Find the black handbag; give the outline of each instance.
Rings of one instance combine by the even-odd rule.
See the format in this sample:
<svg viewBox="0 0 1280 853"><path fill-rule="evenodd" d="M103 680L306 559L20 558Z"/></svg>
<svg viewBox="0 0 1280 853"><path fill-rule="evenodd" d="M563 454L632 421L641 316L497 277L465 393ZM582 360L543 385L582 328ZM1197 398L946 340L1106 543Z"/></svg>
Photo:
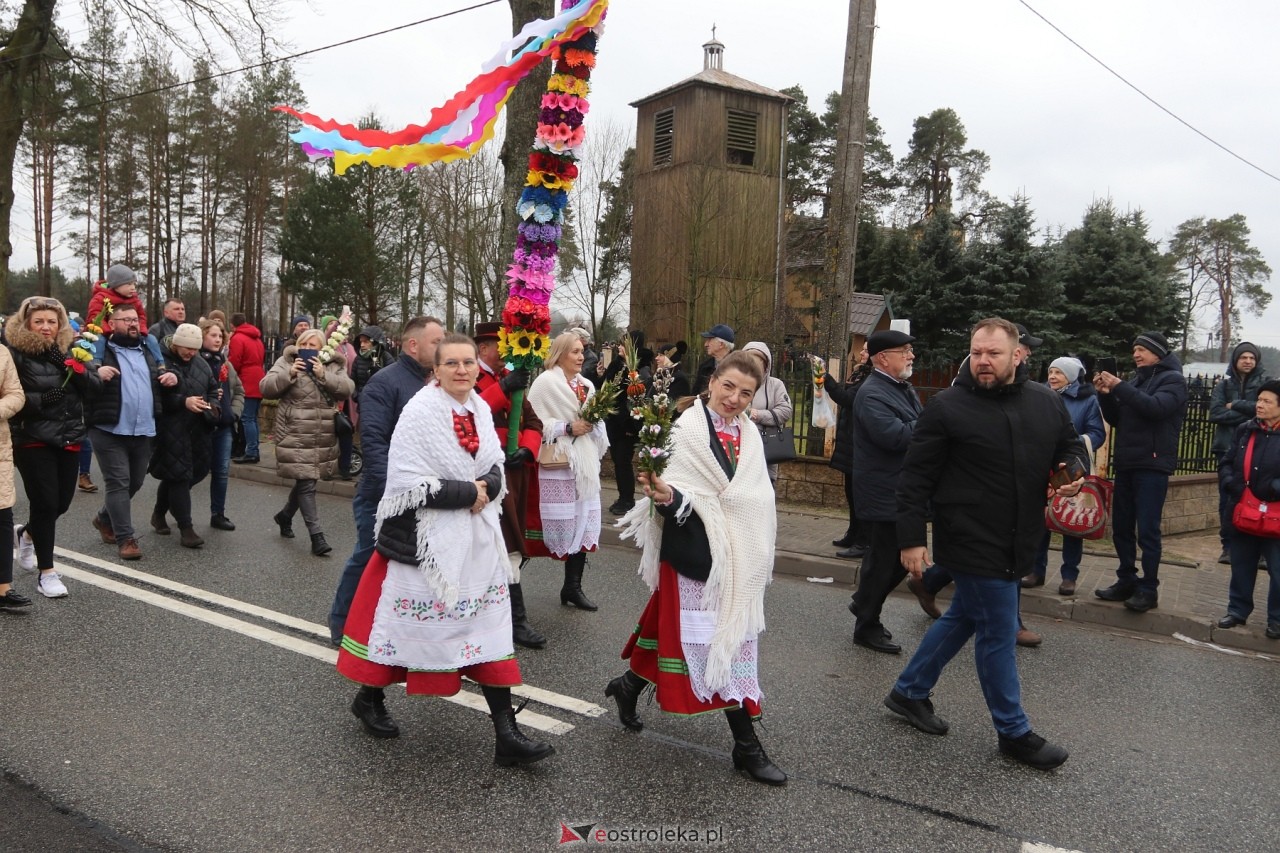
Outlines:
<svg viewBox="0 0 1280 853"><path fill-rule="evenodd" d="M764 456L767 464L775 464L795 459L796 457L794 429L791 425L777 426L758 425L764 448ZM766 409L771 409L768 398L767 381L766 377Z"/></svg>
<svg viewBox="0 0 1280 853"><path fill-rule="evenodd" d="M328 404L335 407L333 421L335 437L340 439L352 437L355 431L352 421L338 405L334 397L314 375L310 374L322 396Z"/></svg>

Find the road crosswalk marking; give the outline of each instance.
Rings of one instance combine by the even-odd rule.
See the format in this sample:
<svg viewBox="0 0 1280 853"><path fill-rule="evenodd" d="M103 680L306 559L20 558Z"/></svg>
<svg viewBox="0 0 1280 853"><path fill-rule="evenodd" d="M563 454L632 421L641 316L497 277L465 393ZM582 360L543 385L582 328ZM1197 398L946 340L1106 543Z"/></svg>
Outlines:
<svg viewBox="0 0 1280 853"><path fill-rule="evenodd" d="M328 645L329 633L325 626L155 575L105 561L95 557L55 546L55 554L63 560L55 567L64 577L93 586L248 637L335 666L338 651ZM603 707L587 701L526 684L511 688L514 695L591 718L607 713ZM100 569L123 578L145 584L322 639L325 645L278 631L107 577L64 561ZM573 731L573 724L526 709L520 713L520 724L555 735ZM488 714L488 707L483 697L465 690L454 696L441 698L459 705Z"/></svg>

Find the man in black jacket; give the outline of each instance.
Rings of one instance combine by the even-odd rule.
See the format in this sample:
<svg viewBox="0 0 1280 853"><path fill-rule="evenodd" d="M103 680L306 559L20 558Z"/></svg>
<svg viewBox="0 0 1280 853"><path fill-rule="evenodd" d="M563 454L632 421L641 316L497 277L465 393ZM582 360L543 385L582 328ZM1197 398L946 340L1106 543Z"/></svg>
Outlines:
<svg viewBox="0 0 1280 853"><path fill-rule="evenodd" d="M852 478L859 484L854 493L856 514L867 534L868 550L863 559L858 587L849 609L855 614L854 643L875 651L897 655L901 650L879 620L884 601L906 574L899 559L899 545L896 532L897 508L895 498L898 479L922 406L909 381L914 359L911 336L894 329L871 333L866 344L873 369L859 389L852 409L853 433Z"/></svg>
<svg viewBox="0 0 1280 853"><path fill-rule="evenodd" d="M1108 372L1100 372L1094 381L1104 419L1113 427L1115 478L1112 521L1113 539L1118 558L1117 581L1110 587L1095 590L1096 597L1109 601L1122 601L1127 609L1142 613L1158 606L1158 567L1162 553L1161 522L1169 477L1177 467L1179 437L1188 402L1188 391L1181 364L1161 333L1149 331L1136 337L1132 351L1138 374L1132 382L1124 381ZM1142 578L1138 578L1136 550L1140 544L1142 551Z"/></svg>
<svg viewBox="0 0 1280 853"><path fill-rule="evenodd" d="M954 575L955 593L950 609L933 624L883 704L925 733L944 735L949 725L935 714L929 696L947 662L974 636L978 676L999 737L1000 752L1039 769L1050 770L1065 761L1068 753L1033 732L1021 704L1015 653L1020 576L1031 568L1044 529L1043 510L1050 473L1076 461L1084 467L1084 447L1059 396L1045 386L1028 382L1016 327L1001 318L980 320L972 332L968 372L932 400L917 423L898 484L898 537L903 565L916 579L930 562L926 534L927 507L933 507L933 547L938 559ZM1055 489L1060 496L1074 495L1084 478Z"/></svg>

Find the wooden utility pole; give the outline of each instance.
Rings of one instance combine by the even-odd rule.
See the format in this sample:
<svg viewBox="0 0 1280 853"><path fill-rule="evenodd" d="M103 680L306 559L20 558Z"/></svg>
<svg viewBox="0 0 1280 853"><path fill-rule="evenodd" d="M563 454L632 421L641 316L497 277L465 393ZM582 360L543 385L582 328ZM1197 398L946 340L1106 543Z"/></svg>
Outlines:
<svg viewBox="0 0 1280 853"><path fill-rule="evenodd" d="M850 299L854 289L854 270L859 207L863 174L870 77L875 20L875 0L850 0L847 41L828 219L827 291L820 315L823 319L820 340L822 351L834 355L843 353L849 328Z"/></svg>

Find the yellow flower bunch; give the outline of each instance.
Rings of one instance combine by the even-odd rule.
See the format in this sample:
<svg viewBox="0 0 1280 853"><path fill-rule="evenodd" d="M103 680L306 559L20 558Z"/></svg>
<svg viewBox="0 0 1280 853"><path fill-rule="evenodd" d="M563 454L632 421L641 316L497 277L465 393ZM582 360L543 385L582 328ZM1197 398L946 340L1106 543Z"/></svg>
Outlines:
<svg viewBox="0 0 1280 853"><path fill-rule="evenodd" d="M550 341L548 336L522 329L508 330L504 328L499 331L499 352L502 358L518 366L532 367L544 360L549 349Z"/></svg>
<svg viewBox="0 0 1280 853"><path fill-rule="evenodd" d="M551 172L536 170L529 170L526 177L526 186L536 187L541 186L553 190L558 189L567 192L572 190L574 182L570 179L562 177Z"/></svg>
<svg viewBox="0 0 1280 853"><path fill-rule="evenodd" d="M570 74L553 74L549 79L547 86L548 91L552 91L584 97L588 96L590 91L588 82Z"/></svg>

